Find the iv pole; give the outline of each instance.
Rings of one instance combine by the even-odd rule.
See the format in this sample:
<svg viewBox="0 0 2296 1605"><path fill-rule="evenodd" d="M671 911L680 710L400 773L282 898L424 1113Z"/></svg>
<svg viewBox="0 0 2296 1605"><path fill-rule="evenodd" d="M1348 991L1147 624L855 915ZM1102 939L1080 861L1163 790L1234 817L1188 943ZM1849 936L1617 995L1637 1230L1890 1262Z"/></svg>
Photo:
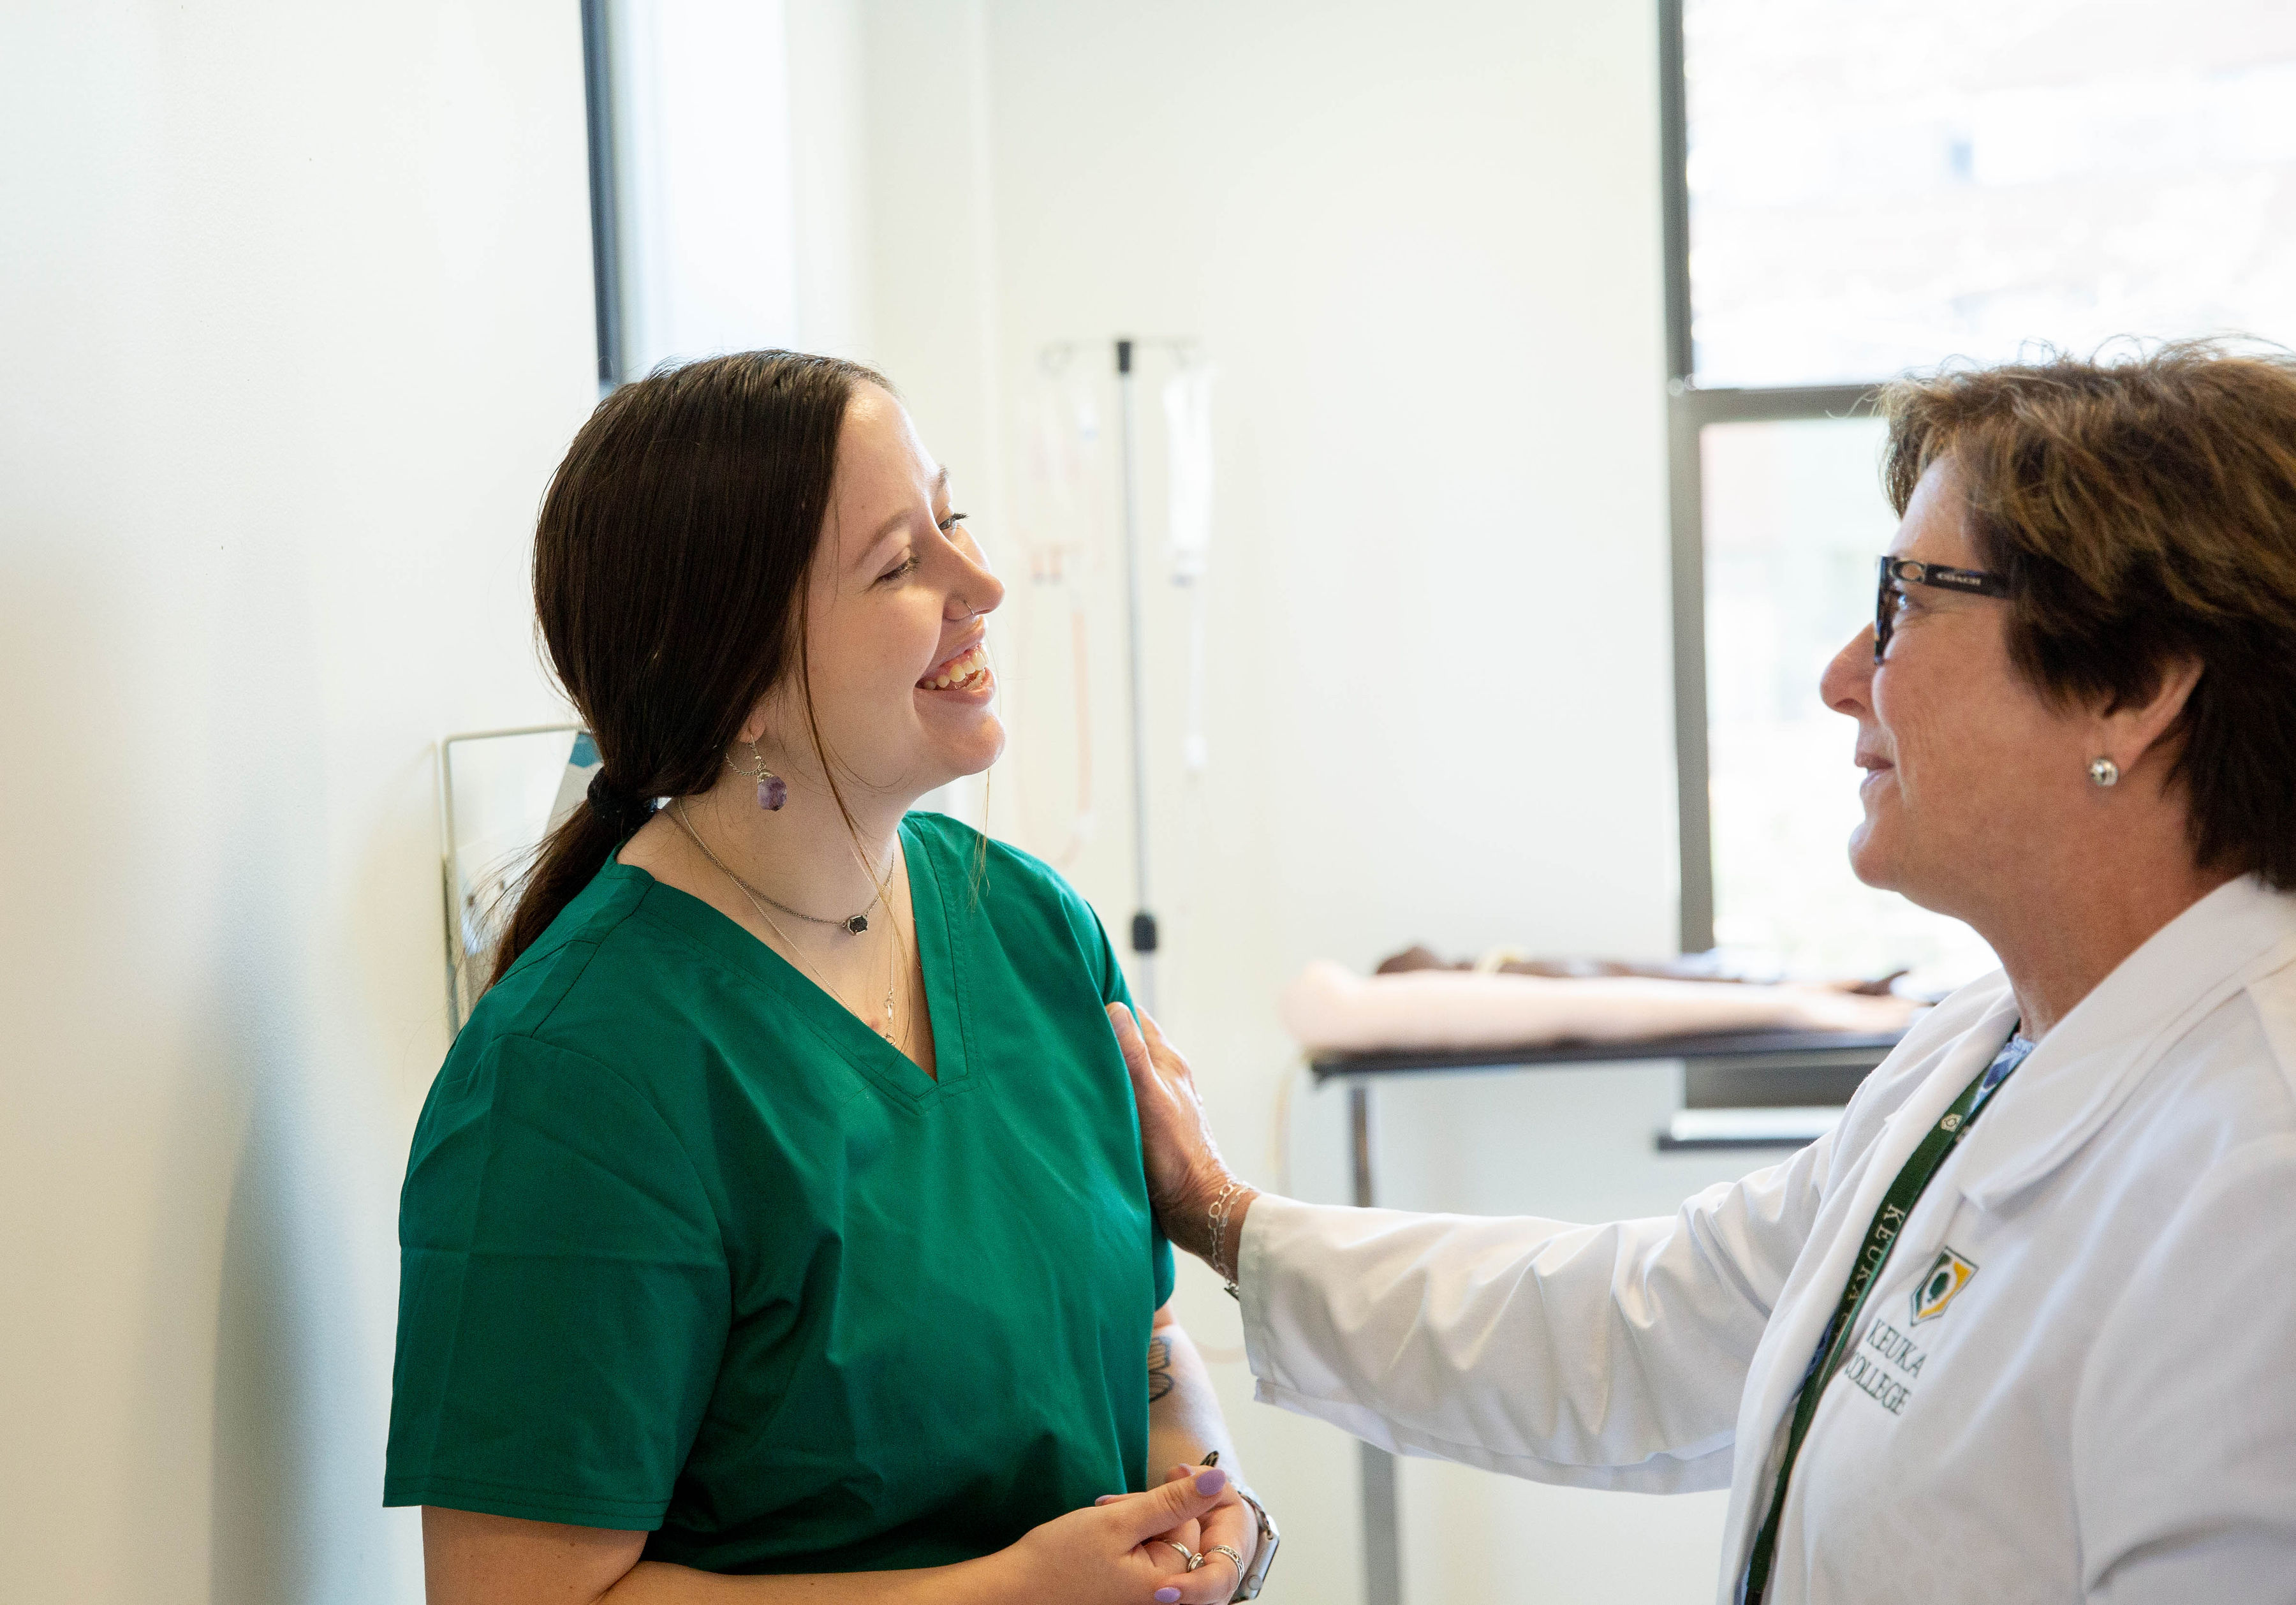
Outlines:
<svg viewBox="0 0 2296 1605"><path fill-rule="evenodd" d="M1120 403L1124 560L1128 608L1136 906L1130 926L1135 996L1144 1009L1155 1011L1155 967L1159 933L1150 893L1148 786L1148 750L1144 667L1144 648L1138 530L1140 519L1136 429L1136 379L1134 370L1134 341L1126 337L1114 342Z"/></svg>

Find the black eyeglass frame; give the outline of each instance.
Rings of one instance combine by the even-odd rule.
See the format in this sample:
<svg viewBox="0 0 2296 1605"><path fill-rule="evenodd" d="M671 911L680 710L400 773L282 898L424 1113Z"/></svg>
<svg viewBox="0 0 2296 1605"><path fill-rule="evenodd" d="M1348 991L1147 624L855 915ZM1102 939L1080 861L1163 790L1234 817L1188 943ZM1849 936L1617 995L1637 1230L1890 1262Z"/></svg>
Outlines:
<svg viewBox="0 0 2296 1605"><path fill-rule="evenodd" d="M1878 582L1875 612L1874 661L1882 663L1893 628L1891 597L1893 587L1911 583L1963 594L2002 597L2012 595L2012 587L2003 576L1988 572L1884 556L1877 560Z"/></svg>

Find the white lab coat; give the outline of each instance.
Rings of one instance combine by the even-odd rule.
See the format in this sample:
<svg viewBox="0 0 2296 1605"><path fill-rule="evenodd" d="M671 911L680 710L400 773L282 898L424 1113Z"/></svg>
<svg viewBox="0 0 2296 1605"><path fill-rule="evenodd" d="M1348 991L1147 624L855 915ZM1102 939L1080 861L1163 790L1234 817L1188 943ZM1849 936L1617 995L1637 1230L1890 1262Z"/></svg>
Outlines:
<svg viewBox="0 0 2296 1605"><path fill-rule="evenodd" d="M1852 1358L1823 1396L1792 1479L1769 1597L1774 1602L2296 1601L2296 901L2248 878L2219 888L2157 934L2040 1041L1926 1189L1864 1310ZM1249 1356L1259 1399L1319 1418L1382 1446L1568 1486L1649 1492L1731 1488L1718 1599L1732 1601L1772 1488L1796 1389L1883 1193L1916 1143L2009 1036L2016 1008L1998 975L1964 989L1922 1020L1860 1090L1834 1131L1780 1165L1695 1196L1675 1216L1587 1227L1539 1219L1420 1215L1259 1199L1244 1224L1240 1279Z"/></svg>

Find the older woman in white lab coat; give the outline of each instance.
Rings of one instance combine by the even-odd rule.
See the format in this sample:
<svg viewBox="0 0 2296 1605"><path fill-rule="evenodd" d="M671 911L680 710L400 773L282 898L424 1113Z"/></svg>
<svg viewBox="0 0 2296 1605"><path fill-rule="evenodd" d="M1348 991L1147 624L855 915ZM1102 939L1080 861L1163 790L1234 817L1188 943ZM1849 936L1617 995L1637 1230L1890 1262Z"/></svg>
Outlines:
<svg viewBox="0 0 2296 1605"><path fill-rule="evenodd" d="M1674 1217L1590 1225L1305 1206L1236 1183L1210 1139L1185 1064L1153 1028L1116 1017L1140 1098L1153 1196L1167 1231L1238 1288L1259 1396L1388 1446L1567 1486L1652 1492L1730 1487L1720 1601L2296 1601L2296 362L2185 346L2111 367L2062 360L1896 384L1886 479L1904 521L1881 572L1878 615L1823 676L1827 704L1855 720L1865 818L1849 847L1859 877L1972 924L2004 962L1919 1021L1826 1136L1783 1164L1692 1198Z"/></svg>

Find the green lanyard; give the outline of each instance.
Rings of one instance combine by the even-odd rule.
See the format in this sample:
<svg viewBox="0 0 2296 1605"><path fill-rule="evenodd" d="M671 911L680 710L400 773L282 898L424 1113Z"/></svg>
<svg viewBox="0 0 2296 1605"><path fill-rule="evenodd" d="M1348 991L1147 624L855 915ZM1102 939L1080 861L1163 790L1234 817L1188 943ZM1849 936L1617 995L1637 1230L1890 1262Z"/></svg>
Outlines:
<svg viewBox="0 0 2296 1605"><path fill-rule="evenodd" d="M1969 1130L2007 1071L1996 1074L1998 1056L1966 1088L1916 1147L1888 1189L1870 1227L1833 1318L1805 1376L1767 1513L1755 1538L1741 1598L1742 1605L1760 1605L1772 1571L1788 1483L1796 1458L1824 1389L1847 1357L1858 1313L1888 1261L1900 1229L1931 1180Z"/></svg>

